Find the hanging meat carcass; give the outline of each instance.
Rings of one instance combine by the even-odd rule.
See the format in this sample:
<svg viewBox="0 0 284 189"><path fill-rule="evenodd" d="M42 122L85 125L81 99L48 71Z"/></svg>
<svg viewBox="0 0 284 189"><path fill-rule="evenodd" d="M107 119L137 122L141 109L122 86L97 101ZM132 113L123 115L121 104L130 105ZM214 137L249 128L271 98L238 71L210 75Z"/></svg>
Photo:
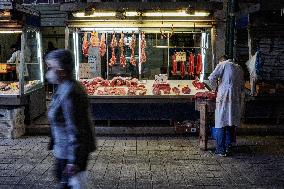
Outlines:
<svg viewBox="0 0 284 189"><path fill-rule="evenodd" d="M135 52L136 42L136 37L134 32L133 32L130 43L129 42L129 46L131 50L130 63L134 66L136 66Z"/></svg>
<svg viewBox="0 0 284 189"><path fill-rule="evenodd" d="M146 55L145 51L146 45L145 33L143 31L141 34L141 39L140 44L141 48L140 59L140 63L145 63L147 58Z"/></svg>
<svg viewBox="0 0 284 189"><path fill-rule="evenodd" d="M110 46L112 50L112 55L109 62L109 65L112 66L116 63L115 50L115 49L117 46L117 41L115 35L115 33L113 33L111 42Z"/></svg>
<svg viewBox="0 0 284 189"><path fill-rule="evenodd" d="M197 55L196 73L198 75L201 73L202 69L202 57L200 53Z"/></svg>
<svg viewBox="0 0 284 189"><path fill-rule="evenodd" d="M172 74L175 75L176 75L177 69L177 64L176 57L175 53L172 57Z"/></svg>
<svg viewBox="0 0 284 189"><path fill-rule="evenodd" d="M190 77L194 76L194 56L191 52L190 55L188 59L189 62L188 67L188 72L189 76L192 76Z"/></svg>
<svg viewBox="0 0 284 189"><path fill-rule="evenodd" d="M86 57L88 57L89 41L88 43L87 33L85 32L83 37L82 50L82 54Z"/></svg>
<svg viewBox="0 0 284 189"><path fill-rule="evenodd" d="M100 46L100 50L99 48L100 52L100 55L103 57L105 55L106 51L106 42L105 33L102 33L101 37Z"/></svg>
<svg viewBox="0 0 284 189"><path fill-rule="evenodd" d="M180 64L180 68L181 78L183 79L185 76L185 64L183 60Z"/></svg>
<svg viewBox="0 0 284 189"><path fill-rule="evenodd" d="M90 43L92 47L98 47L100 45L99 36L98 38L98 33L94 31L94 32L91 33Z"/></svg>
<svg viewBox="0 0 284 189"><path fill-rule="evenodd" d="M124 52L125 44L124 39L124 35L125 34L121 33L121 37L119 41L120 53L120 65L123 67L127 66L126 65L126 60Z"/></svg>

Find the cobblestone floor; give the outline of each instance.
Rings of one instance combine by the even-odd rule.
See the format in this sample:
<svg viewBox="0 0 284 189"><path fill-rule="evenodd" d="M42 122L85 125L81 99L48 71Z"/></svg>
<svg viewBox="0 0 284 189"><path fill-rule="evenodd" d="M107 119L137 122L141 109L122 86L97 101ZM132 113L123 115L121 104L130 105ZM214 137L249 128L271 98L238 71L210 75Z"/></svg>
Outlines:
<svg viewBox="0 0 284 189"><path fill-rule="evenodd" d="M203 152L198 150L197 141L197 137L162 137L153 136L151 137L98 137L98 143L99 149L91 155L88 168L89 182L90 188L94 188L112 189L117 188L125 189L129 188L134 189L153 189L160 188L160 189L205 188L284 188L284 136L271 136L267 137L249 136L243 136L238 138L238 142L234 150L234 154L229 157L218 157L214 155L209 151ZM35 137L29 136L21 139L13 140L0 138L0 188L3 189L37 188L42 189L47 188L51 189L55 187L54 179L52 173L52 168L53 158L51 152L46 150L48 139L47 137ZM213 148L213 141L209 141L209 147Z"/></svg>

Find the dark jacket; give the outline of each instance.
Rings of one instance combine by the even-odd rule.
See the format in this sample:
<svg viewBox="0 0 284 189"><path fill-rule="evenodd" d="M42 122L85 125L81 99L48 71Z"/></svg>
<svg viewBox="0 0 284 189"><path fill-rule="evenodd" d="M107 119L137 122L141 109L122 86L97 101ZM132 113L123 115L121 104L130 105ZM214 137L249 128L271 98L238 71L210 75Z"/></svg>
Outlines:
<svg viewBox="0 0 284 189"><path fill-rule="evenodd" d="M89 109L89 104L88 97L83 88L77 81L71 80L59 85L57 90L53 97L49 108L48 115L49 120L51 125L51 131L52 137L54 141L53 148L55 157L61 159L67 159L69 163L78 164L81 159L85 159L84 157L88 156L89 153L94 151L96 147L94 136L94 127L92 123L90 114Z"/></svg>

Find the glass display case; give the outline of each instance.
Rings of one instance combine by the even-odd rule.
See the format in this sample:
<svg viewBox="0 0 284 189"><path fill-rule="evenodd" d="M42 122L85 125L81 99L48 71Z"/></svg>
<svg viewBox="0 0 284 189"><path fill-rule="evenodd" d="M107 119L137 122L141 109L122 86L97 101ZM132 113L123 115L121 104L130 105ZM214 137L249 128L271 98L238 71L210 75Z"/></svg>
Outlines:
<svg viewBox="0 0 284 189"><path fill-rule="evenodd" d="M26 41L25 46L26 52L24 56L24 69L23 67L24 81L25 85L24 86L24 93L27 93L39 87L43 86L44 79L43 66L42 60L41 39L41 35L39 31L33 30L27 30L26 37Z"/></svg>
<svg viewBox="0 0 284 189"><path fill-rule="evenodd" d="M20 59L20 55L17 51L16 48L20 49L20 45L16 42L20 43L21 37L21 31L7 31L7 33L4 33L3 30L0 34L0 41L2 42L1 46L0 57L0 95L19 95L19 80L18 69L15 67L20 68L16 65L19 65ZM12 52L15 51L14 53Z"/></svg>
<svg viewBox="0 0 284 189"><path fill-rule="evenodd" d="M214 42L210 41L214 30L215 21L210 12L197 10L190 14L184 10L154 10L148 7L142 10L131 7L120 12L109 9L105 10L100 8L77 11L70 14L67 23L68 32L66 39L67 48L74 52L75 68L76 79L83 84L89 96L93 118L97 120L176 120L197 119L198 115L195 109L195 95L209 90L203 81L212 71L212 66L214 62Z"/></svg>
<svg viewBox="0 0 284 189"><path fill-rule="evenodd" d="M174 96L178 95L193 96L199 91L207 91L206 87L202 82L211 71L208 67L208 61L212 55L209 40L209 35L210 29L178 28L178 29L169 28L165 32L160 29L148 28L75 28L71 33L73 34L72 43L69 47L74 52L76 77L85 87L90 96L150 96L161 95Z"/></svg>
<svg viewBox="0 0 284 189"><path fill-rule="evenodd" d="M25 121L28 122L34 118L42 114L46 111L44 81L41 43L40 20L40 15L38 11L28 7L14 3L7 3L7 6L5 10L0 10L0 42L1 40L0 49L0 108L4 110L20 109L24 108L25 112Z"/></svg>
<svg viewBox="0 0 284 189"><path fill-rule="evenodd" d="M41 57L41 51L40 44L41 40L39 31L32 29L25 29L21 31L2 31L0 34L0 40L4 42L1 49L0 60L0 95L22 95L31 91L43 85L43 67ZM24 42L23 46L20 44Z"/></svg>

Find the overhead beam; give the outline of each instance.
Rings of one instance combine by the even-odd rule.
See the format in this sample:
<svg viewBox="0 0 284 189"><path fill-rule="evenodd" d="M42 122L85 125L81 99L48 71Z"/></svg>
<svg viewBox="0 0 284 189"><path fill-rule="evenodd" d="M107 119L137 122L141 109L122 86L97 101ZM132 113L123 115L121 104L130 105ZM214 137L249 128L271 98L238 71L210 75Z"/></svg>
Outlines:
<svg viewBox="0 0 284 189"><path fill-rule="evenodd" d="M189 1L187 2L118 2L120 3L114 2L103 2L97 3L99 2L87 3L64 3L60 5L60 10L65 11L82 11L86 10L86 11L95 9L96 10L107 10L105 11L111 10L111 11L115 10L119 10L123 9L128 10L139 10L143 11L150 10L173 10L184 9L188 7L189 5L195 10L214 11L223 9L223 3L219 2L206 2L202 1L198 2L194 1Z"/></svg>

